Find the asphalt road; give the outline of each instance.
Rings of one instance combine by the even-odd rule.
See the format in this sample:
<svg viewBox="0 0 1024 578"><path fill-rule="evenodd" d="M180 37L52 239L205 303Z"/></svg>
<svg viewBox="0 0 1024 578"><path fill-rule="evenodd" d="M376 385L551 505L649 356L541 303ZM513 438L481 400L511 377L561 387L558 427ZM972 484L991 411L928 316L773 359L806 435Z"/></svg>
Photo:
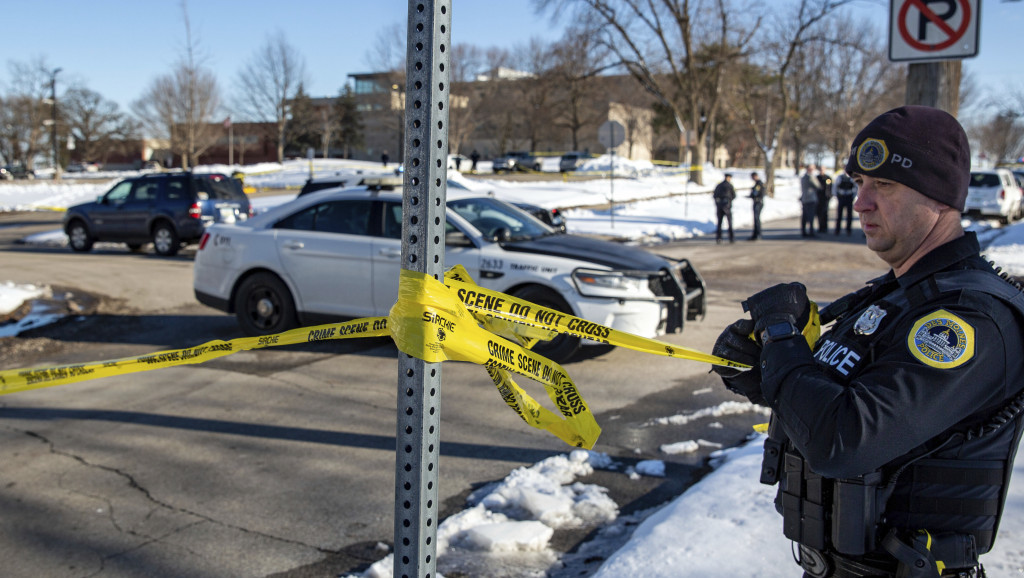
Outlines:
<svg viewBox="0 0 1024 578"><path fill-rule="evenodd" d="M6 577L332 576L362 567L384 554L375 545L392 541L397 351L387 339L333 342L239 353L208 363L98 380L0 397L0 557ZM0 341L0 369L119 358L242 336L233 318L197 304L190 289L193 247L170 259L110 246L84 254L17 243L28 234L58 228L60 213L0 213L0 282L49 284L71 315L63 322ZM698 421L685 426L649 426L649 420L740 399L725 390L703 364L615 349L588 348L581 358L566 365L604 430L596 448L629 465L641 459L665 459L668 476L634 481L617 472L598 472L585 481L605 486L624 513L645 509L675 496L704 473L705 447L696 455L669 456L658 451L661 444L699 438L734 446L761 417L749 415ZM824 303L856 288L886 269L864 246L860 235L801 240L795 219L767 224L766 240L722 245L703 239L661 245L652 251L692 260L710 287L708 316L663 340L708 352L721 329L740 315L740 300L776 282L803 280L812 298ZM440 491L442 516L461 510L472 489L568 448L553 437L524 425L500 400L482 367L450 362L443 365ZM553 546L568 551L587 536L586 529L556 533ZM540 386L530 392L544 399Z"/></svg>

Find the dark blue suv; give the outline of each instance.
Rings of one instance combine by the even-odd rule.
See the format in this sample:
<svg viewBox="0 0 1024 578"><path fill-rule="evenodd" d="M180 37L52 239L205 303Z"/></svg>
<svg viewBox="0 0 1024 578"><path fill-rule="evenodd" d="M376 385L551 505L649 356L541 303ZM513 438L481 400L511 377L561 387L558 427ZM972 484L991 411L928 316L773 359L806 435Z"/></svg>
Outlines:
<svg viewBox="0 0 1024 578"><path fill-rule="evenodd" d="M252 215L251 205L238 180L219 173L201 174L180 172L139 176L120 181L96 201L70 207L64 217L64 228L73 251L83 252L91 250L95 242L123 242L133 251L138 251L148 242L152 242L156 253L163 256L174 256L183 244L198 241L208 225L215 223L232 223L246 219Z"/></svg>

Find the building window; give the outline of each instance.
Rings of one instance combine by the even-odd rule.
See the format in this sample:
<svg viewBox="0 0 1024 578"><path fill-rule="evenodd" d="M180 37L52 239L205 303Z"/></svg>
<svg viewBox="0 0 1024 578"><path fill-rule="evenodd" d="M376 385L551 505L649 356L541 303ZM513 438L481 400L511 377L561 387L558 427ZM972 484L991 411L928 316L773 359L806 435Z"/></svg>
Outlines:
<svg viewBox="0 0 1024 578"><path fill-rule="evenodd" d="M355 78L354 83L353 90L355 94L373 94L379 92L377 83L370 79Z"/></svg>

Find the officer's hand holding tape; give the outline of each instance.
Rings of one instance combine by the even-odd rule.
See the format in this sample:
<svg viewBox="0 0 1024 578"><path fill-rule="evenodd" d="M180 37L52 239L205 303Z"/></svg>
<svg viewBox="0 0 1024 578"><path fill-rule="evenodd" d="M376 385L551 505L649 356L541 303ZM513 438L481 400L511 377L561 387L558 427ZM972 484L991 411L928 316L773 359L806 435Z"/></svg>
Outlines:
<svg viewBox="0 0 1024 578"><path fill-rule="evenodd" d="M807 324L811 310L805 286L797 282L785 284L779 284L764 290L748 298L743 304L744 311L749 311L754 324L754 334L757 341L762 341L762 333L769 327L778 323L788 323L800 328Z"/></svg>
<svg viewBox="0 0 1024 578"><path fill-rule="evenodd" d="M782 324L783 333L788 325L791 335L803 335L812 349L820 334L820 323L816 304L808 299L805 286L800 283L777 284L754 295L743 302L743 308L750 313L751 319L739 319L724 330L717 339L713 351L713 355L751 366L752 370L744 371L721 365L713 365L712 370L720 376L728 389L747 398L753 403L767 405L761 389L761 374L759 364L764 344L762 334Z"/></svg>
<svg viewBox="0 0 1024 578"><path fill-rule="evenodd" d="M754 369L746 370L713 364L712 370L720 376L728 389L747 398L752 402L761 405L767 405L761 391L761 374L758 366L762 347L750 336L754 329L754 321L747 319L739 319L724 330L717 339L712 352L716 356L749 365Z"/></svg>

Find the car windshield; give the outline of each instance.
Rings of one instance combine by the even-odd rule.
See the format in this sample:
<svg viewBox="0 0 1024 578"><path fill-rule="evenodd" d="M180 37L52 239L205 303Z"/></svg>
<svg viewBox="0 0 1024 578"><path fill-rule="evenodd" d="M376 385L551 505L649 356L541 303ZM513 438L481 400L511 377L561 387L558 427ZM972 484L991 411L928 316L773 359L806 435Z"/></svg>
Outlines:
<svg viewBox="0 0 1024 578"><path fill-rule="evenodd" d="M468 221L488 239L493 239L501 229L506 229L510 234L509 240L526 240L548 235L555 234L555 231L528 213L495 199L485 198L474 198L449 201L448 206L460 216Z"/></svg>
<svg viewBox="0 0 1024 578"><path fill-rule="evenodd" d="M989 173L972 173L971 176L970 186L977 187L993 187L1001 185L997 174Z"/></svg>

